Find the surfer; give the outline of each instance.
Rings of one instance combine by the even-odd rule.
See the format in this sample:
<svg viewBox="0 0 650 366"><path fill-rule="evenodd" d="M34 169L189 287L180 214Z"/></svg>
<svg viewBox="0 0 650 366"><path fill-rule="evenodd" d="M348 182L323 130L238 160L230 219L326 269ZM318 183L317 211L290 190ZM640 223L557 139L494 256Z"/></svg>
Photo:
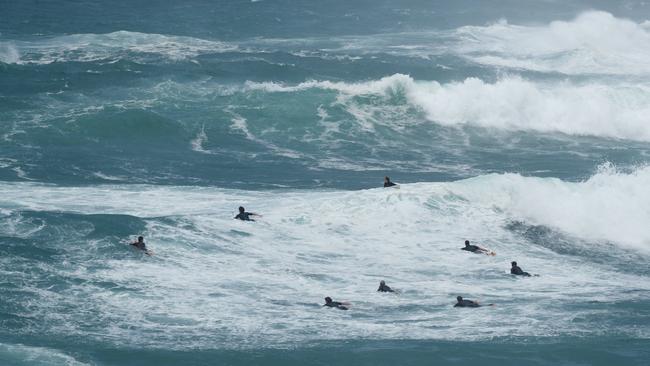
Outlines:
<svg viewBox="0 0 650 366"><path fill-rule="evenodd" d="M388 176L385 176L384 181L384 187L389 187L396 186L396 184L392 182Z"/></svg>
<svg viewBox="0 0 650 366"><path fill-rule="evenodd" d="M130 245L134 246L139 249L146 251L147 250L146 245L144 241L143 236L139 236L137 239L137 241L131 243Z"/></svg>
<svg viewBox="0 0 650 366"><path fill-rule="evenodd" d="M465 240L465 247L461 248L461 250L469 251L470 252L477 253L491 254L489 250L486 249L476 245L470 245L470 244L469 240Z"/></svg>
<svg viewBox="0 0 650 366"><path fill-rule="evenodd" d="M244 207L240 206L239 209L239 214L235 216L235 219L237 219L245 221L256 221L252 219L251 220L250 216L259 216L258 214L249 212L246 212Z"/></svg>
<svg viewBox="0 0 650 366"><path fill-rule="evenodd" d="M349 303L340 302L334 301L329 297L325 297L325 301L326 303L322 306L325 307L331 307L336 308L342 310L348 310L348 307L345 305L349 305Z"/></svg>
<svg viewBox="0 0 650 366"><path fill-rule="evenodd" d="M527 272L525 272L518 266L516 261L512 261L511 264L512 266L510 272L514 275L519 275L528 277L532 276Z"/></svg>
<svg viewBox="0 0 650 366"><path fill-rule="evenodd" d="M143 251L144 253L148 255L152 255L154 253L153 252L147 249L144 241L143 236L139 236L137 240L137 241L130 243L130 245L134 246L139 249Z"/></svg>
<svg viewBox="0 0 650 366"><path fill-rule="evenodd" d="M379 287L377 291L380 292L390 292L394 293L397 292L387 285L386 284L384 280L381 280L380 283Z"/></svg>
<svg viewBox="0 0 650 366"><path fill-rule="evenodd" d="M456 307L480 307L483 305L481 305L476 301L468 300L464 300L461 296L457 296L457 303L453 306ZM493 306L495 304L489 304L489 306Z"/></svg>

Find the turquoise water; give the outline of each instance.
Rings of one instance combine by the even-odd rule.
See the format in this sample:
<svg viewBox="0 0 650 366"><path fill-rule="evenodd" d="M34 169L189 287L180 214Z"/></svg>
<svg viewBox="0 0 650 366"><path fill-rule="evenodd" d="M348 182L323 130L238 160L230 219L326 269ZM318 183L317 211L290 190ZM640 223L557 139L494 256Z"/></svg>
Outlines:
<svg viewBox="0 0 650 366"><path fill-rule="evenodd" d="M510 1L297 2L262 0L215 3L195 0L173 5L163 2L0 2L0 365L123 365L420 364L644 365L650 358L650 232L650 166L650 26L650 7L643 2L576 1L556 2ZM472 255L459 250L466 238L498 252L494 257ZM496 305L477 309L453 309L457 295ZM232 220L239 205L263 215L254 223ZM353 303L348 312L321 308L324 296ZM126 244L141 234L156 255L144 256ZM514 278L508 274L511 260L540 277ZM401 291L400 296L375 292L381 279ZM401 185L401 189L379 189L386 174Z"/></svg>

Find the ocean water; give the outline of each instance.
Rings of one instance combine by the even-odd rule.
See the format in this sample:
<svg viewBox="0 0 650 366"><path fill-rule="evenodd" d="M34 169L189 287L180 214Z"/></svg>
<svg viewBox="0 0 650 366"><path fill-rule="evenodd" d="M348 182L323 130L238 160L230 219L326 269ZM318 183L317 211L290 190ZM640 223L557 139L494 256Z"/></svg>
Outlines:
<svg viewBox="0 0 650 366"><path fill-rule="evenodd" d="M0 1L0 365L590 365L650 365L650 4L643 1L467 1L292 1L280 0L182 1ZM459 250L466 238L497 252L495 257L475 255ZM456 295L496 306L471 309L453 309ZM262 215L255 223L232 220L239 205ZM147 257L126 244L140 234L156 254ZM350 311L321 308L324 296L352 303ZM508 271L512 260L539 277L513 278ZM380 279L402 292L398 295L375 292ZM400 189L380 189L385 174L400 184Z"/></svg>

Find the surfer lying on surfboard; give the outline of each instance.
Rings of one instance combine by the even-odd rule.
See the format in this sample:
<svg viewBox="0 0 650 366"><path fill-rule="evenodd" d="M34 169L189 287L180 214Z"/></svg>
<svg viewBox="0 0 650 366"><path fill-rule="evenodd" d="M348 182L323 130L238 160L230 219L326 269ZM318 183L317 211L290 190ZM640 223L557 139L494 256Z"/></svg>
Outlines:
<svg viewBox="0 0 650 366"><path fill-rule="evenodd" d="M457 296L457 303L453 306L456 307L480 307L483 305L480 305L478 301L466 300L464 300L461 296ZM494 306L494 304L489 304L486 306Z"/></svg>
<svg viewBox="0 0 650 366"><path fill-rule="evenodd" d="M325 297L325 299L326 303L322 306L325 307L331 307L336 308L342 310L349 310L348 306L351 305L350 303L333 301L330 297Z"/></svg>
<svg viewBox="0 0 650 366"><path fill-rule="evenodd" d="M465 240L465 247L464 247L460 249L478 254L482 254L491 255L493 256L497 254L496 253L488 250L488 249L475 245L470 245L470 244L469 240Z"/></svg>
<svg viewBox="0 0 650 366"><path fill-rule="evenodd" d="M511 274L516 275L528 277L531 277L532 275L529 273L522 270L521 267L518 266L516 261L512 261L511 264L512 266L510 272ZM539 275L535 275L533 276L538 276Z"/></svg>
<svg viewBox="0 0 650 366"><path fill-rule="evenodd" d="M257 214L250 212L246 212L244 207L240 205L239 210L239 214L238 214L233 218L238 219L244 221L256 221L252 219L251 220L250 216L261 216Z"/></svg>

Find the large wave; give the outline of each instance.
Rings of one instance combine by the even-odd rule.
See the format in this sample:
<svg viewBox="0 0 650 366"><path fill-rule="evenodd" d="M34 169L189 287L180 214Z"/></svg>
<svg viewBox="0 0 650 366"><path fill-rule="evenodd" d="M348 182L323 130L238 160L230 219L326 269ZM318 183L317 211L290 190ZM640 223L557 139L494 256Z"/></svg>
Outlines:
<svg viewBox="0 0 650 366"><path fill-rule="evenodd" d="M353 101L351 97L367 95L377 95L387 98L386 103L395 96L403 96L407 102L421 109L428 120L447 126L470 125L508 130L529 130L545 132L558 132L571 135L584 135L650 141L650 128L647 117L650 112L650 88L643 85L631 84L608 85L594 82L582 84L568 82L534 82L515 76L506 76L491 84L477 78L468 78L463 81L443 84L433 81L417 81L407 75L396 74L376 81L356 83L321 81L310 81L291 86L275 83L247 83L248 89L272 92L295 92L312 88L334 90L341 93L340 101L354 108L367 108L363 104ZM358 114L350 108L352 114Z"/></svg>

